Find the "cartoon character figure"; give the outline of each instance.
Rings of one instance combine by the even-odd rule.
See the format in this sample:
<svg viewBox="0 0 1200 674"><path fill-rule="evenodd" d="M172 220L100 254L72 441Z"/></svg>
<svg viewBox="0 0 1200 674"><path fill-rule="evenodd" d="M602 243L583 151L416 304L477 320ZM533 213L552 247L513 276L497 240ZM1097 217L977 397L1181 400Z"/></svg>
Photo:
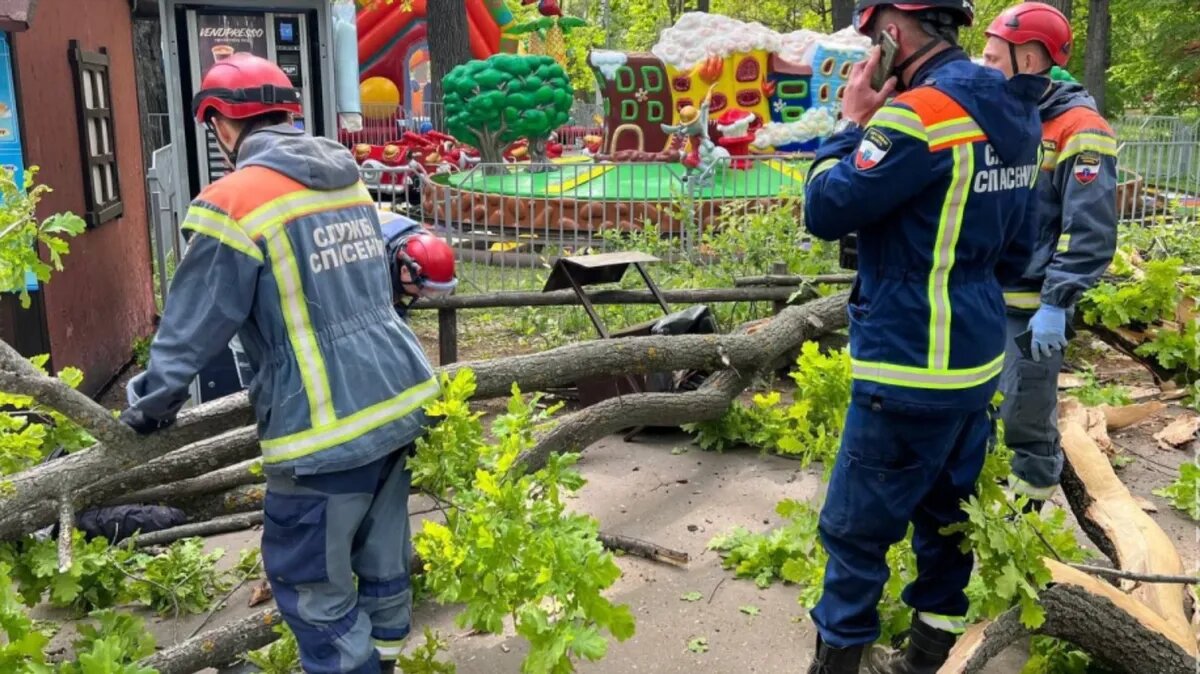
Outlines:
<svg viewBox="0 0 1200 674"><path fill-rule="evenodd" d="M601 153L603 141L602 136L589 134L584 136L583 141L584 145L583 154L588 157L594 159Z"/></svg>
<svg viewBox="0 0 1200 674"><path fill-rule="evenodd" d="M680 109L680 125L660 125L664 132L671 134L682 134L688 137L690 148L681 161L687 169L685 180L698 185L711 184L717 166L722 163L728 164L731 154L725 149L716 145L709 136L709 111L711 104L713 86L710 87L699 109L689 105Z"/></svg>
<svg viewBox="0 0 1200 674"><path fill-rule="evenodd" d="M537 10L542 16L547 17L562 16L562 12L556 0L522 0L522 5L526 6L537 3Z"/></svg>
<svg viewBox="0 0 1200 674"><path fill-rule="evenodd" d="M746 156L750 154L750 147L756 136L756 132L749 128L758 119L754 113L739 109L731 108L718 118L716 126L718 132L722 134L717 143L732 156L731 168L739 170L749 169L752 165L752 161Z"/></svg>

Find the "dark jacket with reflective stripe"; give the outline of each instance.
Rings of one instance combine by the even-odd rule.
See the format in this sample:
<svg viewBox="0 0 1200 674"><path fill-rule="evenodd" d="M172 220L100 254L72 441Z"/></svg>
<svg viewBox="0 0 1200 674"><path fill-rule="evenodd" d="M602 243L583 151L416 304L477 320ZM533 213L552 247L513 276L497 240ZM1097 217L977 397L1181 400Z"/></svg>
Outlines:
<svg viewBox="0 0 1200 674"><path fill-rule="evenodd" d="M805 214L807 229L827 241L858 231L858 275L849 304L854 399L903 411L978 410L990 403L1003 362L1005 322L1001 283L1018 275L1027 265L1031 247L1031 217L1036 205L1034 190L1039 160L1040 131L1036 103L1046 81L1024 75L1007 82L1000 73L972 63L956 48L933 57L914 78L914 85L876 113L864 130L833 135L817 152L806 187Z"/></svg>
<svg viewBox="0 0 1200 674"><path fill-rule="evenodd" d="M1010 308L1032 312L1042 303L1065 308L1074 306L1082 295L1097 282L1112 260L1117 244L1116 164L1117 142L1112 129L1096 109L1094 99L1077 83L1055 82L1040 103L1044 157L1038 187L1040 203L1038 215L1036 246L1029 265L1019 279L1005 287L1005 299Z"/></svg>
<svg viewBox="0 0 1200 674"><path fill-rule="evenodd" d="M393 311L391 282L377 212L348 150L330 140L308 136L289 126L276 126L253 133L241 146L237 171L208 186L191 205L182 227L195 233L174 278L166 310L151 349L150 368L129 383L130 404L152 419L171 418L186 400L188 387L197 371L237 335L254 375L248 391L257 416L265 466L275 472L306 474L340 471L366 464L413 442L427 423L421 406L439 391L432 369L413 333Z"/></svg>

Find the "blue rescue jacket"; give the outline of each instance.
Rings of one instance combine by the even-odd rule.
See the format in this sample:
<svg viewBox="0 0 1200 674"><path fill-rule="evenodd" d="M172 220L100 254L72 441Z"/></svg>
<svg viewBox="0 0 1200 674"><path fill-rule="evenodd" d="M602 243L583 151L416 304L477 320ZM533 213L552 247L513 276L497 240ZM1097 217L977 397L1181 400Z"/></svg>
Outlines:
<svg viewBox="0 0 1200 674"><path fill-rule="evenodd" d="M1022 276L1005 286L1005 300L1011 312L1030 314L1042 304L1070 308L1097 282L1112 260L1117 244L1117 142L1113 130L1096 109L1095 101L1082 86L1071 82L1055 82L1041 99L1043 158L1038 188L1040 202L1034 253Z"/></svg>
<svg viewBox="0 0 1200 674"><path fill-rule="evenodd" d="M997 386L1004 359L1005 311L1000 284L1019 276L1027 266L1032 246L1040 141L1037 101L1048 81L1024 74L1007 81L999 72L974 64L957 48L936 55L917 72L911 87L879 110L864 128L833 135L818 150L806 184L805 215L807 229L816 236L830 241L857 231L858 275L848 304L854 400L915 413L980 410L987 406Z"/></svg>
<svg viewBox="0 0 1200 674"><path fill-rule="evenodd" d="M312 137L283 124L253 132L242 145L236 171L207 187L191 204L182 227L194 233L172 283L170 297L152 346L148 370L128 383L129 405L151 420L171 419L188 397L188 387L197 372L237 336L252 371L248 394L256 412L265 470L300 475L346 470L370 463L413 442L428 424L422 406L438 393L438 383L416 337L392 307L392 286L377 212L349 151L331 140Z"/></svg>

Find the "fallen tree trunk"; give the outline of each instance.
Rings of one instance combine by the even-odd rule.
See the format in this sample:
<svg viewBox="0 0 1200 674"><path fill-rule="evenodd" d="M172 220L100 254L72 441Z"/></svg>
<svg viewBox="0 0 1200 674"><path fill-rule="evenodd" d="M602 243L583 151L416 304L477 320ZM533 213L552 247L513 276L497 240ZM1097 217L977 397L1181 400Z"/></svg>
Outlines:
<svg viewBox="0 0 1200 674"><path fill-rule="evenodd" d="M1078 522L1088 536L1120 570L1140 573L1166 575L1183 575L1185 569L1173 542L1151 517L1144 512L1115 473L1109 461L1078 423L1068 422L1063 425L1061 443L1066 460L1061 482ZM1184 640L1190 638L1190 624L1184 613L1184 586L1178 584L1144 583L1132 589L1131 595L1161 617L1170 630L1169 638Z"/></svg>
<svg viewBox="0 0 1200 674"><path fill-rule="evenodd" d="M161 674L190 674L205 669L231 664L244 653L261 648L275 641L279 635L273 630L283 621L278 611L271 608L203 633L172 646L142 660L139 664L143 667L155 669Z"/></svg>
<svg viewBox="0 0 1200 674"><path fill-rule="evenodd" d="M261 473L256 474L250 469L259 463L259 459L250 459L200 476L169 483L120 496L108 503L114 505L133 503L158 503L169 504L194 497L232 489L246 485L261 483L265 479Z"/></svg>
<svg viewBox="0 0 1200 674"><path fill-rule="evenodd" d="M95 408L81 417L92 422L93 436L110 438L114 445L102 443L86 451L13 475L0 498L0 539L23 535L59 520L57 502L69 496L78 511L150 487L201 475L256 456L257 444L253 427L238 427L251 421L244 393L182 413L176 426L146 437L138 437L95 403L79 401L63 383L39 374L7 344L0 343L0 365L6 369L0 384L6 391L35 396L42 404L69 414L80 405ZM770 345L772 353L845 325L844 308L847 295L843 293L808 304L786 308L771 325L798 327L814 312L836 319L825 325L789 333L779 327L765 329L754 335L695 335L639 337L574 344L535 355L462 363L438 371L449 375L466 366L475 371L477 386L476 398L507 396L514 382L527 392L571 383L581 377L687 370L715 371L724 368L752 372L762 367L762 349Z"/></svg>
<svg viewBox="0 0 1200 674"><path fill-rule="evenodd" d="M749 385L756 373L771 370L793 346L844 326L847 320L845 309L846 293L841 293L782 312L753 335L744 336L757 344L755 363L740 369L727 360L726 368L709 377L696 391L681 393L641 393L614 397L565 416L529 450L517 458L530 471L540 469L552 454L570 451L580 451L606 435L625 428L651 425L692 423L718 418L727 411L733 399Z"/></svg>

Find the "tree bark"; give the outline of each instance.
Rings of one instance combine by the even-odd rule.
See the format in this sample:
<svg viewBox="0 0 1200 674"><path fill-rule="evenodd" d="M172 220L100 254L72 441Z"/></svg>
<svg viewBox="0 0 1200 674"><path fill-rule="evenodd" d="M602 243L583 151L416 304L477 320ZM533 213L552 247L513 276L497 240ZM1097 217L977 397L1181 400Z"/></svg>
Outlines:
<svg viewBox="0 0 1200 674"><path fill-rule="evenodd" d="M262 482L265 478L250 471L251 467L259 463L259 459L250 459L200 476L169 483L120 496L107 503L113 505L136 503L149 504L160 503L169 504L190 499L199 496Z"/></svg>
<svg viewBox="0 0 1200 674"><path fill-rule="evenodd" d="M231 664L242 654L266 646L279 638L274 628L283 621L277 609L271 608L243 618L239 620L200 634L159 652L142 660L139 665L157 670L161 674L190 674L205 669Z"/></svg>
<svg viewBox="0 0 1200 674"><path fill-rule="evenodd" d="M1095 100L1098 108L1103 113L1107 113L1106 88L1106 75L1110 64L1111 48L1111 17L1109 9L1110 0L1090 0L1088 22L1088 28L1084 62L1085 63L1084 84Z"/></svg>
<svg viewBox="0 0 1200 674"><path fill-rule="evenodd" d="M832 27L835 32L851 25L853 20L854 0L831 0L831 7Z"/></svg>
<svg viewBox="0 0 1200 674"><path fill-rule="evenodd" d="M136 544L139 548L152 546L165 545L181 539L202 536L206 536L248 529L263 523L263 512L259 510L254 512L231 515L207 521L183 525L138 536Z"/></svg>
<svg viewBox="0 0 1200 674"><path fill-rule="evenodd" d="M431 70L431 99L435 102L443 101L442 81L452 69L473 59L469 41L469 30L466 5L464 0L429 0L426 4L426 27ZM408 83L403 83L406 92Z"/></svg>
<svg viewBox="0 0 1200 674"><path fill-rule="evenodd" d="M190 522L202 522L229 515L251 512L262 509L265 496L265 484L251 484L234 488L226 491L177 499L167 499L163 504L179 508L187 515Z"/></svg>

